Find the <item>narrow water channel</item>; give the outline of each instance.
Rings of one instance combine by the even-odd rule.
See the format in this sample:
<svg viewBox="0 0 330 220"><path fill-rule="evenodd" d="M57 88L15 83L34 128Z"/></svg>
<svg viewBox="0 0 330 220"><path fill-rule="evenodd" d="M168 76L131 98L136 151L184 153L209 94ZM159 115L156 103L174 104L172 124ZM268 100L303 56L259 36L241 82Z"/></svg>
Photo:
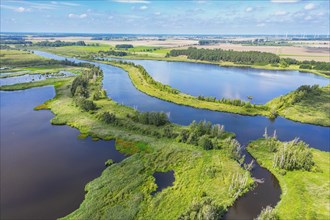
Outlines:
<svg viewBox="0 0 330 220"><path fill-rule="evenodd" d="M182 106L167 102L149 96L137 90L132 84L126 72L119 68L104 64L93 63L101 67L104 73L104 77L103 84L109 97L119 103L136 108L141 111L163 111L169 113L171 121L178 124L185 125L189 124L194 120L205 120L224 125L226 130L237 134L237 139L242 145L247 145L249 141L262 137L265 127L271 134L275 129L280 140L284 141L291 140L298 137L307 143L312 147L325 151L329 151L330 128L294 122L280 117L273 121L261 116L244 116L235 114L211 111ZM268 205L275 206L279 200L281 191L277 180L270 172L256 164L255 168L252 171L252 176L259 179L263 179L264 183L260 183L254 190L249 192L241 198L237 200L233 207L230 208L225 218L228 219L253 219L259 214L262 208ZM54 59L66 59L63 57L40 51L35 51L35 54ZM72 58L68 60L79 62L86 62ZM246 153L247 162L250 160L250 155Z"/></svg>

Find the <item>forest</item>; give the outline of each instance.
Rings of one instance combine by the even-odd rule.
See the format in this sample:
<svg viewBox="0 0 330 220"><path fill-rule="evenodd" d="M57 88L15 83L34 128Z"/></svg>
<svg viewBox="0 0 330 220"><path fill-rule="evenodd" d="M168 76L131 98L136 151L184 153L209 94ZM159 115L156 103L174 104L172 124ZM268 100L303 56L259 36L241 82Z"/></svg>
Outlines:
<svg viewBox="0 0 330 220"><path fill-rule="evenodd" d="M261 52L253 51L242 51L244 52L230 50L216 49L199 49L192 47L187 48L189 49L179 50L171 50L167 55L167 57L174 56L178 56L185 55L189 59L209 61L227 61L236 63L247 64L274 64L279 63L280 57L274 54L270 53Z"/></svg>

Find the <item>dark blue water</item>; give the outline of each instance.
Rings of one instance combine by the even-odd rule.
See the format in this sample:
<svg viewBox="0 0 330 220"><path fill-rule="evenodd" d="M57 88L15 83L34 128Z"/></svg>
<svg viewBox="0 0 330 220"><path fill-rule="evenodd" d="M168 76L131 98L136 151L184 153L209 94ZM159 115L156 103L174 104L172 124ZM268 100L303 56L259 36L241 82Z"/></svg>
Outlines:
<svg viewBox="0 0 330 220"><path fill-rule="evenodd" d="M0 109L0 138L1 164L0 168L1 198L1 219L55 219L66 215L78 208L84 198L84 188L86 184L101 174L105 167L105 162L109 159L119 162L126 157L116 150L114 141L93 141L89 138L82 140L78 139L79 131L67 126L53 126L49 123L53 115L50 111L34 111L32 108L55 96L54 87L45 87L13 92L6 92L0 91L1 104Z"/></svg>
<svg viewBox="0 0 330 220"><path fill-rule="evenodd" d="M324 86L330 83L330 79L310 73L306 73L297 71L274 71L249 68L227 67L222 67L218 65L210 64L191 63L183 62L173 62L150 60L128 60L143 66L154 79L158 81L176 88L185 93L195 96L201 95L206 96L212 96L221 99L222 97L234 99L248 100L247 96L253 96L252 102L258 104L263 104L278 96L283 95L298 88L300 85L312 85L316 84Z"/></svg>
<svg viewBox="0 0 330 220"><path fill-rule="evenodd" d="M157 186L157 188L153 193L152 191L151 195L155 195L156 193L161 191L165 188L173 185L173 183L175 180L174 175L174 171L172 170L165 172L155 172L153 175L154 179L155 177L155 182Z"/></svg>

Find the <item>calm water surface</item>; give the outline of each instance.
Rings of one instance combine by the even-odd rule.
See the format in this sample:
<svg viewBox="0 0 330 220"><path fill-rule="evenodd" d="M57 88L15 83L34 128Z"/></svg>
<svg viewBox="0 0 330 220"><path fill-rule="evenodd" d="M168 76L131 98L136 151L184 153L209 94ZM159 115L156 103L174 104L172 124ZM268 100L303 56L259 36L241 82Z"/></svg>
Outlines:
<svg viewBox="0 0 330 220"><path fill-rule="evenodd" d="M252 102L258 104L262 104L274 98L287 93L296 89L302 85L312 85L317 84L324 86L330 83L329 79L311 73L307 73L296 71L272 71L249 68L227 67L222 67L218 65L210 64L191 63L183 62L173 62L150 60L128 60L143 66L154 79L178 89L183 92L196 96L200 95L207 96L212 96L221 99L222 97L236 99L248 100L246 96L253 96Z"/></svg>
<svg viewBox="0 0 330 220"><path fill-rule="evenodd" d="M53 87L41 87L22 91L8 92L0 92L1 100L0 114L1 128L0 132L1 140L1 179L1 219L55 219L66 215L78 208L84 197L84 188L87 183L101 174L105 167L104 162L109 159L119 162L126 157L115 150L114 141L93 141L89 138L82 140L78 139L79 131L67 126L53 126L49 123L53 115L50 111L33 111L34 107L55 96Z"/></svg>
<svg viewBox="0 0 330 220"><path fill-rule="evenodd" d="M152 191L151 195L157 194L156 193L161 191L165 188L173 185L174 180L175 182L174 171L172 170L165 172L155 172L153 175L155 179L155 183L157 184L157 188L153 193Z"/></svg>
<svg viewBox="0 0 330 220"><path fill-rule="evenodd" d="M104 75L103 85L107 92L108 96L119 103L136 108L141 111L161 111L169 113L171 122L183 125L188 125L194 120L206 120L224 125L227 131L235 132L241 144L246 145L250 141L262 137L265 127L271 134L276 129L279 139L284 141L293 139L298 137L314 147L329 152L330 128L312 125L298 123L279 117L273 121L267 118L259 116L254 117L192 108L185 106L181 106L151 97L135 89L130 80L126 72L119 68L108 65L98 63L94 63L102 68ZM264 183L258 185L255 190L249 192L244 196L235 202L234 206L230 208L225 218L228 219L253 219L259 214L262 208L268 205L275 205L279 200L281 191L277 179L269 172L257 165L252 171L252 176L264 180ZM306 79L300 84L292 81L299 78L300 72L288 71L292 73L273 71L267 71L267 74L274 75L279 78L284 78L284 84L291 82L287 92L307 83ZM257 79L262 77L261 70L254 72L255 70L237 68L236 74L244 75L243 71L251 71L255 73L246 73ZM327 84L326 80L317 76L306 74L300 76L304 78L308 76L311 84L318 82L322 85ZM35 53L49 58L58 59L66 59L63 57L43 52L35 51ZM205 64L198 64L184 63L186 69L205 68L198 65L206 66ZM237 90L240 86L234 82L229 87L236 89L235 93L242 93L243 90ZM273 91L275 95L286 93L280 85L279 91ZM206 65L210 69L207 73L213 72L212 68L218 68L223 69L214 65ZM182 90L179 86L174 86L174 77L169 84ZM259 96L262 103L272 98L270 96L266 99L262 100L263 97ZM164 63L160 62L162 64L154 69L161 70ZM251 159L250 155L245 153L248 163ZM149 67L145 66L152 75L157 73L148 69ZM255 95L248 93L243 96L251 95L258 97L258 91ZM171 63L168 65L182 65L182 63ZM269 82L275 90L276 84ZM73 61L79 62L81 61L71 58L69 59ZM165 74L175 74L167 70ZM228 71L236 68L224 69ZM197 84L196 88L203 88ZM187 91L185 92L193 94L192 92ZM204 79L200 79L202 84ZM180 83L178 85L185 86ZM258 100L254 97L254 101Z"/></svg>

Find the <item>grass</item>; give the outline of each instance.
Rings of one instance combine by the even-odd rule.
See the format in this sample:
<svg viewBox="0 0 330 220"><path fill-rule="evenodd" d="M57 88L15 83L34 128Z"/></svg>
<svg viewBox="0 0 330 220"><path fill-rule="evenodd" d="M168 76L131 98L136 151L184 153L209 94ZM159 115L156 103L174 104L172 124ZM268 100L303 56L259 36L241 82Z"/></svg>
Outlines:
<svg viewBox="0 0 330 220"><path fill-rule="evenodd" d="M87 57L100 51L107 51L111 48L113 48L109 45L101 44L98 46L74 46L54 47L31 47L31 49L40 50L48 52L51 52L60 55L68 57Z"/></svg>
<svg viewBox="0 0 330 220"><path fill-rule="evenodd" d="M163 128L135 123L129 120L129 123L140 129L125 128L110 124L106 124L98 119L97 115L105 111L114 112L119 120L127 120L127 114L133 114L134 110L128 107L120 105L109 99L94 100L99 110L92 112L85 112L74 105L70 90L71 79L60 85L56 85L56 97L42 105L39 109L50 109L55 115L51 122L55 124L65 124L79 129L81 133L100 139L116 139L116 148L127 154L133 155L121 162L112 165L105 170L100 177L94 180L86 186L87 194L79 209L62 219L133 219L137 218L150 219L173 219L177 218L195 203L206 198L211 199L213 203L225 209L233 203L237 197L247 191L253 182L248 172L241 168L237 162L229 158L226 149L205 151L199 147L177 142L173 139L161 138L141 134L137 131L143 129L158 130ZM153 175L155 171L175 170L175 181L173 186L167 188L153 196L150 194L157 188ZM229 191L233 175L238 175L242 178L247 178L247 182L234 190ZM178 129L184 128L177 125L171 125Z"/></svg>
<svg viewBox="0 0 330 220"><path fill-rule="evenodd" d="M301 170L287 171L283 176L283 170L273 168L273 164L272 161L275 153L270 152L264 143L264 139L260 139L249 144L247 150L257 161L260 165L268 169L273 174L274 174L279 181L282 191L281 200L275 208L276 213L279 215L280 219L330 219L330 172L329 168L330 164L330 153L312 149L313 158L315 163L313 170L309 172Z"/></svg>
<svg viewBox="0 0 330 220"><path fill-rule="evenodd" d="M29 52L20 50L0 50L0 53L1 67L17 67L33 65L37 65L46 64L46 63L49 59L44 58L33 54Z"/></svg>
<svg viewBox="0 0 330 220"><path fill-rule="evenodd" d="M295 91L289 93L283 96L276 98L265 104L271 108L277 109L279 115L280 115L291 120L297 121L305 123L315 124L325 126L330 126L330 84L326 86L319 89L321 90L320 94L314 95L309 94L305 96L301 101L284 107L280 107L282 104L291 102L289 100L295 95Z"/></svg>
<svg viewBox="0 0 330 220"><path fill-rule="evenodd" d="M8 85L0 86L0 90L7 91L11 91L28 89L36 87L40 87L48 85L54 85L61 84L65 81L67 81L67 78L48 78L48 79L37 81L25 83L21 83L12 85Z"/></svg>

